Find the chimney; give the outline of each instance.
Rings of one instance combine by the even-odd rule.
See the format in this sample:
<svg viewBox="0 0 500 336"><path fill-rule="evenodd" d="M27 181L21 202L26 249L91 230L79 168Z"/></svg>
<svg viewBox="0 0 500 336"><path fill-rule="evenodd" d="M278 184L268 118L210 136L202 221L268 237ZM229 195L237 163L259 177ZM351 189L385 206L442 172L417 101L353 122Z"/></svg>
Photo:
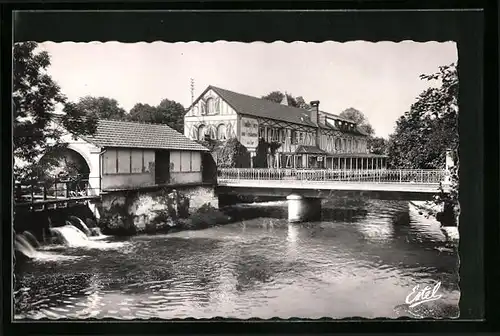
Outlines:
<svg viewBox="0 0 500 336"><path fill-rule="evenodd" d="M310 104L312 108L311 111L310 115L310 119L312 123L317 125L316 132L316 145L319 149L320 147L320 133L319 114L319 107L320 101L316 100L317 101L311 101Z"/></svg>

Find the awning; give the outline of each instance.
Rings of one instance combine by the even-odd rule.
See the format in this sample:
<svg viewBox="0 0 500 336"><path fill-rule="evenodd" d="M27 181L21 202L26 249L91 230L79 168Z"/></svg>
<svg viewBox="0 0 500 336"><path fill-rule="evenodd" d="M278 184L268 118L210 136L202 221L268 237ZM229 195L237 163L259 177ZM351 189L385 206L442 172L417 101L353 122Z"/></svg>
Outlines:
<svg viewBox="0 0 500 336"><path fill-rule="evenodd" d="M299 145L295 153L298 154L307 154L324 155L328 155L326 152L315 146L309 146Z"/></svg>

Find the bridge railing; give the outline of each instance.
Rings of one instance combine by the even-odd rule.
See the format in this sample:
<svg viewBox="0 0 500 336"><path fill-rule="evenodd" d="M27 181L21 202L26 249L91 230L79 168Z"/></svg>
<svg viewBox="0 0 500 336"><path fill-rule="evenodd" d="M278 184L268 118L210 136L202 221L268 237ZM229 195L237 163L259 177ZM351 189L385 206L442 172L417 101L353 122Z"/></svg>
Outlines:
<svg viewBox="0 0 500 336"><path fill-rule="evenodd" d="M92 185L99 186L99 177L93 177L89 178L78 178L56 179L49 181L14 182L14 200L18 203L33 202L50 200L67 199L98 195L99 187L92 187Z"/></svg>
<svg viewBox="0 0 500 336"><path fill-rule="evenodd" d="M382 183L408 183L431 184L438 184L444 180L447 173L445 170L390 170L386 169L370 170L326 170L304 169L248 168L220 168L218 171L218 180L289 180L312 181L326 181L359 182Z"/></svg>

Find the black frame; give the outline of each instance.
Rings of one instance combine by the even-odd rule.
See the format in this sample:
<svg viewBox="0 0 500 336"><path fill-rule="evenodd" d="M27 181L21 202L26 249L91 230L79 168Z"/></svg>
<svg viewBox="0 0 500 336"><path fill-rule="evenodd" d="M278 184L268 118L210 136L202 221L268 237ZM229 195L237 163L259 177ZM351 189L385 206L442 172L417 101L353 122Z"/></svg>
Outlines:
<svg viewBox="0 0 500 336"><path fill-rule="evenodd" d="M359 2L351 1L323 3L244 3L118 3L98 4L93 2L81 3L38 4L14 3L2 5L2 55L11 55L11 27L14 22L14 40L59 41L99 41L116 40L123 42L142 41L214 41L219 40L252 41L297 40L318 41L329 40L344 41L361 39L370 41L389 40L439 41L454 40L458 42L460 89L460 129L461 236L468 237L460 242L461 276L461 317L465 320L483 316L486 320L433 322L425 321L368 321L364 323L326 320L281 323L267 321L220 323L216 319L208 322L182 321L167 323L144 322L86 323L75 322L61 323L10 323L10 300L4 300L3 317L6 335L45 334L50 335L104 333L122 334L216 332L226 330L251 332L290 333L365 331L376 332L401 332L407 330L441 332L445 331L466 332L498 330L498 268L499 263L498 196L499 173L498 166L498 36L497 5L495 1L426 1L384 4L373 1ZM192 10L215 9L324 9L330 8L373 9L378 11L358 12L299 11L213 12L84 12L25 12L12 15L13 9L71 9L175 9L188 8ZM11 229L9 225L3 225L3 279L8 279L12 271L9 261ZM10 171L5 169L2 174L4 223L10 223ZM2 61L2 97L9 97L11 66L7 56ZM4 167L11 166L8 141L3 141ZM4 139L10 139L9 114L3 113ZM4 295L9 296L10 281L3 281ZM3 99L3 111L9 111L11 107L7 99ZM442 11L443 8L461 8L470 10Z"/></svg>

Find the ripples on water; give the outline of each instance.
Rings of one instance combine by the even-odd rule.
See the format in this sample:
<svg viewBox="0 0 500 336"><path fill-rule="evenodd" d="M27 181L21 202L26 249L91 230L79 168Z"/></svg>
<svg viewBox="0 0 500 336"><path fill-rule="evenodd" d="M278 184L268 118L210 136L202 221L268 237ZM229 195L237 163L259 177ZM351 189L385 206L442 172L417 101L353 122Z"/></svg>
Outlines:
<svg viewBox="0 0 500 336"><path fill-rule="evenodd" d="M136 318L208 318L216 316L242 318L299 317L310 318L329 317L338 318L359 316L368 318L410 316L404 300L415 285L433 284L440 280L442 298L423 307L426 317L457 317L459 296L456 243L448 242L436 222L409 208L407 202L336 200L323 204L323 221L315 223L287 224L286 202L270 202L263 204L240 205L227 209L229 215L241 219L236 223L200 231L187 231L167 235L137 236L124 242L103 240L91 248L50 247L41 252L62 257L28 262L18 277L15 308L16 318L62 318L79 319L92 317L129 319Z"/></svg>

